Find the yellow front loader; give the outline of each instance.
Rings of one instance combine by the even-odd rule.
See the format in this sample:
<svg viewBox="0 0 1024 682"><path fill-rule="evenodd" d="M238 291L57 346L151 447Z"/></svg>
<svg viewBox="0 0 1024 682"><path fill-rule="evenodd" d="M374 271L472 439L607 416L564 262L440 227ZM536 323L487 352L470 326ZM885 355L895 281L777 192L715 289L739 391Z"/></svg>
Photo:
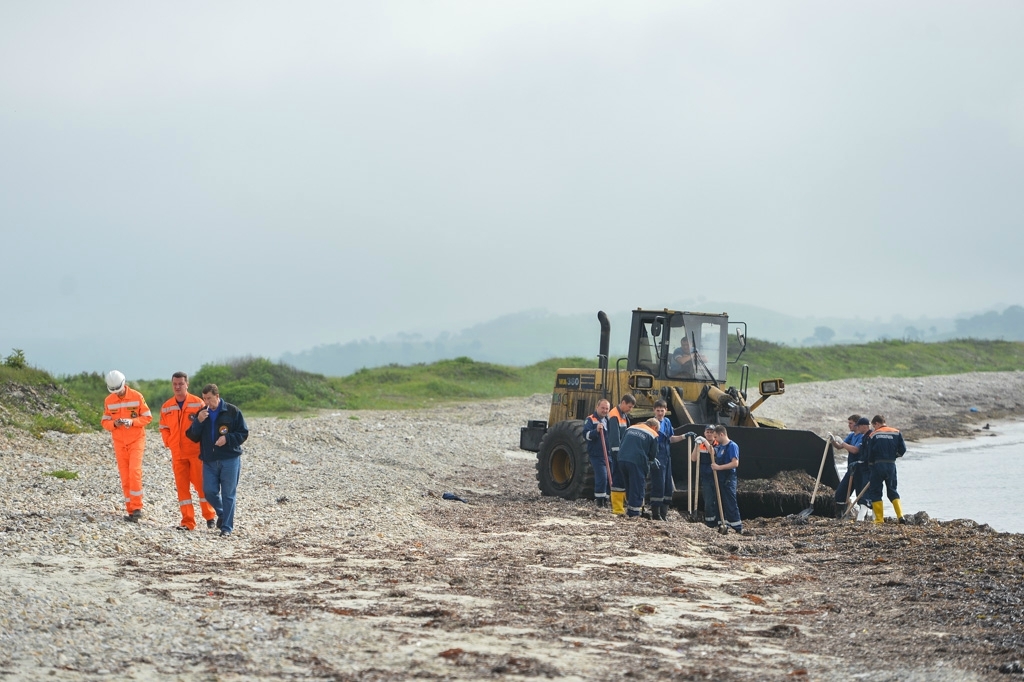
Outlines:
<svg viewBox="0 0 1024 682"><path fill-rule="evenodd" d="M725 424L740 449L739 479L768 479L782 471L799 470L816 477L827 442L812 432L786 429L782 423L754 413L768 398L786 392L783 379L760 381L758 399L748 403L748 366L741 367L738 387L727 387L725 381L728 364L737 364L746 347L745 323L735 323L738 353L731 362L728 357L729 325L728 314L638 309L633 311L628 356L609 362L610 322L603 311L598 313L601 331L598 368L567 368L557 370L548 421L532 420L521 431L520 448L537 453L537 481L542 494L570 499L587 498L593 496L593 477L582 433L583 420L594 411L597 401L605 397L614 407L625 393L633 394L637 404L629 416L632 423L652 417L654 401L664 398L669 406L669 416L677 432L691 431L701 434L706 424ZM673 475L678 495L686 494L686 441L672 445ZM839 481L832 449L828 447L821 482L835 489ZM772 509L744 509L748 515L772 515Z"/></svg>

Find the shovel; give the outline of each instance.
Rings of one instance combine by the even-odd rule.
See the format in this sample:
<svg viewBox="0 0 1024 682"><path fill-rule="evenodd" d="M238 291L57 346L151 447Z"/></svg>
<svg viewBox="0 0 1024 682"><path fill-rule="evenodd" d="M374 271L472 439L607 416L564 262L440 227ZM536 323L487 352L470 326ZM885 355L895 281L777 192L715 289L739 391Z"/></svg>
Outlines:
<svg viewBox="0 0 1024 682"><path fill-rule="evenodd" d="M688 516L692 518L694 504L693 497L692 474L692 468L693 464L691 460L693 453L692 449L688 447L687 468L687 508ZM691 442L688 436L687 443Z"/></svg>
<svg viewBox="0 0 1024 682"><path fill-rule="evenodd" d="M714 481L719 513L719 525L718 530L719 534L725 535L728 534L728 527L724 520L724 514L720 489L719 479L716 471L712 470L712 476Z"/></svg>
<svg viewBox="0 0 1024 682"><path fill-rule="evenodd" d="M690 520L694 522L698 522L702 521L703 512L698 507L698 503L700 491L700 461L698 456L698 460L694 463L695 469L695 479L693 491L693 502ZM699 446L694 442L694 450L698 450ZM693 452L691 449L691 457Z"/></svg>
<svg viewBox="0 0 1024 682"><path fill-rule="evenodd" d="M822 456L817 477L810 501L810 506L795 515L796 518L806 519L814 512L814 503L822 475L827 455L832 443L832 435L828 434L825 447Z"/></svg>
<svg viewBox="0 0 1024 682"><path fill-rule="evenodd" d="M608 481L609 493L610 493L613 484L612 471L611 473L607 448L603 428L598 429L600 437Z"/></svg>
<svg viewBox="0 0 1024 682"><path fill-rule="evenodd" d="M847 505L844 511L848 511L852 505L850 505L850 499L852 491L853 481L855 477L853 471L850 470L850 466L848 462L848 469L849 473L847 490L844 499L845 504ZM858 466L856 463L854 466Z"/></svg>
<svg viewBox="0 0 1024 682"><path fill-rule="evenodd" d="M842 521L849 517L851 513L855 508L870 487L870 482L864 486L864 487L844 513L840 520Z"/></svg>

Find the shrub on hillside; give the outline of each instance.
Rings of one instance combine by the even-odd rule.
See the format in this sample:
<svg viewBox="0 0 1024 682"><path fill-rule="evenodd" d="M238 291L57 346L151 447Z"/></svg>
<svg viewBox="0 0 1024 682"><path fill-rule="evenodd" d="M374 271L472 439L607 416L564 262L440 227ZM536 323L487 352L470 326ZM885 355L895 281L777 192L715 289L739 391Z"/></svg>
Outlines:
<svg viewBox="0 0 1024 682"><path fill-rule="evenodd" d="M225 365L204 364L196 374L190 379L190 387L197 396L203 387L208 384L215 384L220 388L233 379L232 375L231 368Z"/></svg>
<svg viewBox="0 0 1024 682"><path fill-rule="evenodd" d="M25 369L27 366L27 361L23 350L19 349L12 349L12 353L6 357L3 362L4 366L14 369Z"/></svg>
<svg viewBox="0 0 1024 682"><path fill-rule="evenodd" d="M269 393L270 389L268 385L247 379L240 381L232 381L218 386L222 397L229 402L241 406L253 403L262 399Z"/></svg>

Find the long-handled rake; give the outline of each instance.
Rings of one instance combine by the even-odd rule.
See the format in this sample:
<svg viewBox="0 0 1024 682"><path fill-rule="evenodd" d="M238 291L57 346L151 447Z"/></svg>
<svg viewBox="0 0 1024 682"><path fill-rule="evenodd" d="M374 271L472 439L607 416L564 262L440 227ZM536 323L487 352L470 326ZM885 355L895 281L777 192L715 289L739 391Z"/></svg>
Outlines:
<svg viewBox="0 0 1024 682"><path fill-rule="evenodd" d="M721 494L719 480L717 472L713 470L712 475L714 481L718 506L719 516L719 523L718 532L724 535L728 534L728 527L724 519L724 514Z"/></svg>
<svg viewBox="0 0 1024 682"><path fill-rule="evenodd" d="M818 473L810 501L810 506L795 515L796 518L807 518L813 513L816 494L819 487L825 463L829 449L832 445L833 436L829 432L826 442L825 448L822 455Z"/></svg>
<svg viewBox="0 0 1024 682"><path fill-rule="evenodd" d="M598 428L600 437L606 470L608 482L609 496L613 484L613 480L605 438L603 428Z"/></svg>
<svg viewBox="0 0 1024 682"><path fill-rule="evenodd" d="M695 479L693 491L693 502L690 520L696 522L702 520L703 512L699 509L698 504L700 489L700 470L701 472L699 454L697 460L694 464L695 468ZM691 454L691 458L693 450L699 451L699 444L695 442Z"/></svg>
<svg viewBox="0 0 1024 682"><path fill-rule="evenodd" d="M850 506L849 506L840 519L842 521L849 517L851 513L856 507L857 505L868 490L870 486L870 483L864 485L864 487L859 493Z"/></svg>

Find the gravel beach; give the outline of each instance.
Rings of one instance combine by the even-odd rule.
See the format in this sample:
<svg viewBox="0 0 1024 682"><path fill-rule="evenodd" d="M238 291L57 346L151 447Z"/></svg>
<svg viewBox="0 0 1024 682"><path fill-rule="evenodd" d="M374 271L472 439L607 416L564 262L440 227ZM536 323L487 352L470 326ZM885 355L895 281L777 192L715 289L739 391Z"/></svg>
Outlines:
<svg viewBox="0 0 1024 682"><path fill-rule="evenodd" d="M0 538L0 677L7 679L297 679L342 680L545 678L576 679L684 679L943 680L1024 679L1024 539L964 520L940 524L918 515L919 525L840 523L830 519L745 521L753 536L723 535L672 513L667 523L618 519L588 503L539 497L532 454L518 450L519 429L530 419L546 419L550 396L546 395L409 412L330 412L298 419L250 418L233 538L221 539L212 531L180 532L169 453L150 431L144 468L145 519L127 524L108 433L30 435L6 429L0 439L0 484L4 501ZM1024 372L793 384L758 411L796 428L843 434L848 413L883 414L912 440L937 436L968 437L985 422L1024 418ZM74 481L46 475L60 468L78 472ZM442 499L449 491L468 502Z"/></svg>

